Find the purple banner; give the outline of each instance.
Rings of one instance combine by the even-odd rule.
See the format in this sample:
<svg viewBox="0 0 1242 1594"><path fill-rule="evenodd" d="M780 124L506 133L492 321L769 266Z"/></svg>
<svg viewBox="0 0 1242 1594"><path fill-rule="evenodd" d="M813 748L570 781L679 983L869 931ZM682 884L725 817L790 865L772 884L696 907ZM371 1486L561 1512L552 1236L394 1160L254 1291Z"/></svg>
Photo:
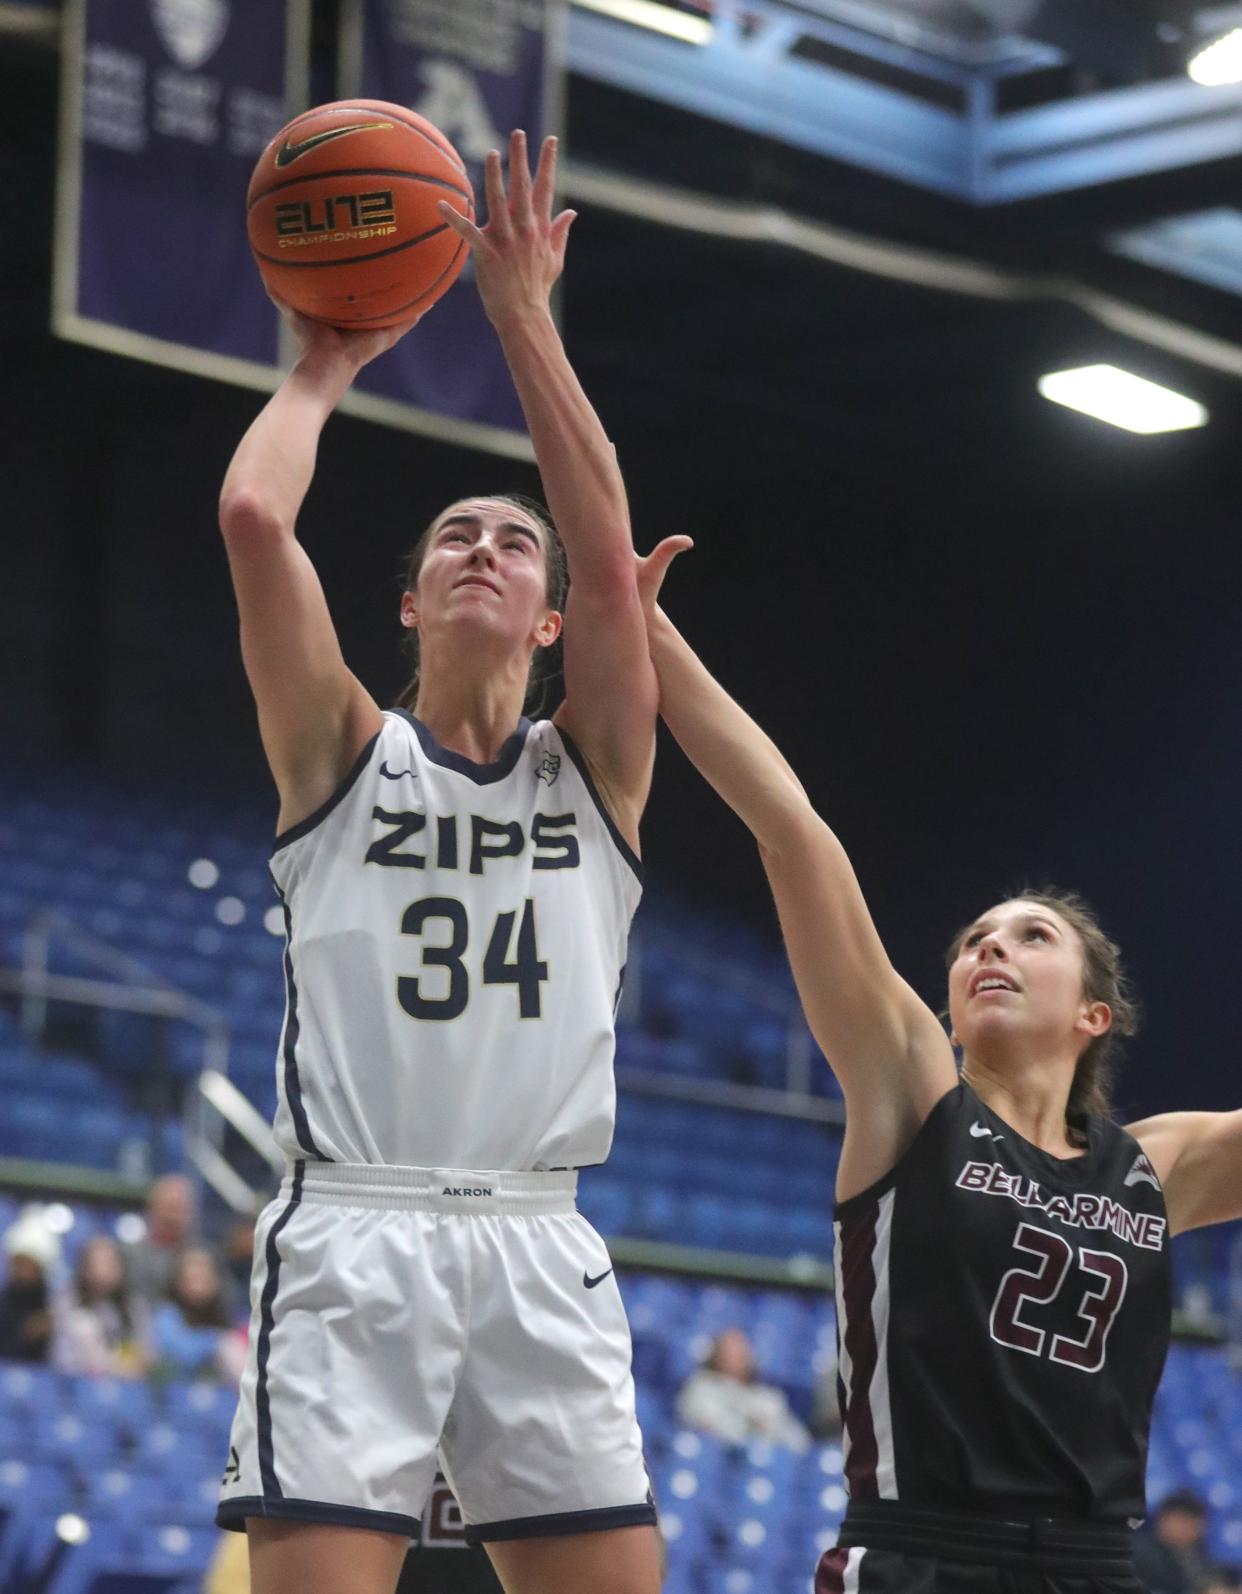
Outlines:
<svg viewBox="0 0 1242 1594"><path fill-rule="evenodd" d="M244 208L246 186L256 157L285 120L290 30L287 0L78 0L69 9L66 48L67 94L76 98L77 141L63 152L57 328L125 351L204 369L203 361L143 345L151 338L191 356L225 357L274 367L278 352L278 319L263 290L247 242ZM115 329L119 336L99 337L101 328Z"/></svg>
<svg viewBox="0 0 1242 1594"><path fill-rule="evenodd" d="M482 189L483 160L490 147L505 150L511 129L525 127L533 152L546 132L559 132L561 68L551 45L559 0L350 0L340 93L401 103L429 120L449 137L467 165L480 212L485 210ZM414 406L462 426L462 440L489 446L484 427L525 435L525 423L496 337L481 308L469 261L458 282L395 351L363 370L356 386L366 393ZM452 431L441 424L433 428L442 436Z"/></svg>

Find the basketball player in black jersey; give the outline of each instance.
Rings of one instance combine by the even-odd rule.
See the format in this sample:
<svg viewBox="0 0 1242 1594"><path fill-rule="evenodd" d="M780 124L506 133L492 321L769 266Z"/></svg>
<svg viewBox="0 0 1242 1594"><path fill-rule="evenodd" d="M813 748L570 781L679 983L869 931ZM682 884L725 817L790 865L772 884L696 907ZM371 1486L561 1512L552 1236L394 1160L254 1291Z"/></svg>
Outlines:
<svg viewBox="0 0 1242 1594"><path fill-rule="evenodd" d="M1109 1118L1099 1070L1113 1032L1134 1027L1117 952L1077 897L1037 893L996 904L956 937L949 958L949 1008L961 1066L940 1021L889 964L847 857L775 746L717 684L654 602L665 569L689 540L670 538L645 562L640 576L665 720L687 755L751 830L760 846L807 1020L843 1087L847 1123L837 1182L835 1271L848 1507L838 1545L819 1561L816 1594L1114 1594L1141 1589L1131 1565L1130 1532L1145 1513L1144 1477L1151 1408L1167 1350L1170 1310L1168 1239L1177 1232L1242 1216L1242 1113L1170 1113L1122 1129Z"/></svg>

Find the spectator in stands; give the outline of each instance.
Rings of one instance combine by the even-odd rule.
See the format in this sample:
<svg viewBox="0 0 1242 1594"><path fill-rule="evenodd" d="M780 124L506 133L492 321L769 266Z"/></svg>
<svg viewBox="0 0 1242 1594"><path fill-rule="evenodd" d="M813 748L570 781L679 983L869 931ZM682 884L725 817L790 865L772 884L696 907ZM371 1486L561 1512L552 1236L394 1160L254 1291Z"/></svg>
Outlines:
<svg viewBox="0 0 1242 1594"><path fill-rule="evenodd" d="M210 1379L237 1384L245 1352L244 1339L233 1329L215 1257L206 1249L190 1248L180 1254L170 1285L168 1299L154 1310L151 1326L152 1373L158 1379Z"/></svg>
<svg viewBox="0 0 1242 1594"><path fill-rule="evenodd" d="M4 1236L4 1249L8 1259L7 1277L0 1289L0 1358L41 1364L49 1360L54 1326L51 1276L59 1259L59 1241L47 1227L38 1208L26 1208Z"/></svg>
<svg viewBox="0 0 1242 1594"><path fill-rule="evenodd" d="M718 1336L705 1363L689 1378L678 1398L678 1416L682 1423L735 1444L764 1440L802 1452L811 1443L808 1433L789 1408L784 1392L759 1380L752 1346L743 1329L729 1328Z"/></svg>
<svg viewBox="0 0 1242 1594"><path fill-rule="evenodd" d="M121 1252L115 1241L106 1235L97 1235L86 1243L80 1253L68 1301L58 1323L52 1359L63 1371L90 1376L136 1377L145 1374L147 1359L144 1337L146 1310L130 1293Z"/></svg>
<svg viewBox="0 0 1242 1594"><path fill-rule="evenodd" d="M147 1231L140 1240L128 1240L124 1246L124 1266L131 1290L141 1300L154 1305L166 1298L180 1254L191 1242L195 1228L195 1189L184 1173L167 1173L152 1184L147 1194Z"/></svg>
<svg viewBox="0 0 1242 1594"><path fill-rule="evenodd" d="M1135 1537L1135 1570L1139 1580L1155 1594L1198 1594L1208 1579L1210 1564L1205 1547L1207 1511L1204 1501L1190 1489L1179 1489L1162 1500L1149 1527Z"/></svg>
<svg viewBox="0 0 1242 1594"><path fill-rule="evenodd" d="M1236 1568L1222 1565L1211 1568L1207 1575L1207 1580L1199 1590L1199 1594L1235 1594L1242 1589L1242 1578Z"/></svg>
<svg viewBox="0 0 1242 1594"><path fill-rule="evenodd" d="M814 1393L810 1425L811 1434L818 1440L831 1440L839 1438L843 1431L838 1382L839 1365L837 1355L829 1355L818 1375Z"/></svg>
<svg viewBox="0 0 1242 1594"><path fill-rule="evenodd" d="M227 1305L233 1323L245 1323L249 1314L249 1294L253 1257L256 1216L250 1215L236 1220L226 1234L222 1250L222 1275Z"/></svg>
<svg viewBox="0 0 1242 1594"><path fill-rule="evenodd" d="M194 1222L194 1197L191 1182L184 1175L166 1175L154 1181L149 1191L145 1212L146 1232L142 1240L126 1243L124 1255L130 1289L138 1298L154 1305L167 1296L180 1252L191 1242Z"/></svg>

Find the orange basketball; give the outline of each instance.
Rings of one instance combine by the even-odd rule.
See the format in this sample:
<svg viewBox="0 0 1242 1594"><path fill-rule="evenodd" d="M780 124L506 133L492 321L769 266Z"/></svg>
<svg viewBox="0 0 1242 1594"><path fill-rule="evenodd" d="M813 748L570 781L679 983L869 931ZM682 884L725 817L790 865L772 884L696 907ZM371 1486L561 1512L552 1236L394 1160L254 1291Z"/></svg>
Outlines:
<svg viewBox="0 0 1242 1594"><path fill-rule="evenodd" d="M464 165L448 138L413 111L385 102L360 99L327 104L302 113L277 134L256 163L247 194L247 234L263 279L273 293L309 317L343 327L371 329L393 326L435 303L455 281L466 259L467 247L437 213L436 204L443 199L468 218L474 217L473 191Z"/></svg>

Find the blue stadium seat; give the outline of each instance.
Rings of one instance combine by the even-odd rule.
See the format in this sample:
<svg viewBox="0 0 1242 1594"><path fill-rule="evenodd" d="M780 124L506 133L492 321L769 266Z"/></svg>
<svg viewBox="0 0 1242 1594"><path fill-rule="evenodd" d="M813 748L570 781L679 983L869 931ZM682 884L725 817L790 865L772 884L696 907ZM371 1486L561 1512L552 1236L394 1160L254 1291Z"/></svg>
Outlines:
<svg viewBox="0 0 1242 1594"><path fill-rule="evenodd" d="M61 1375L46 1367L9 1362L0 1362L0 1411L13 1415L26 1415L32 1422L49 1423L62 1410L65 1400L66 1382Z"/></svg>
<svg viewBox="0 0 1242 1594"><path fill-rule="evenodd" d="M76 1409L86 1422L106 1422L134 1443L152 1419L153 1400L150 1386L142 1381L113 1378L84 1378L77 1381L74 1396Z"/></svg>
<svg viewBox="0 0 1242 1594"><path fill-rule="evenodd" d="M580 1208L590 1223L604 1236L629 1233L628 1219L631 1203L631 1190L620 1180L593 1171L583 1183L579 1195Z"/></svg>
<svg viewBox="0 0 1242 1594"><path fill-rule="evenodd" d="M31 1454L38 1460L57 1465L80 1477L88 1475L110 1465L123 1453L126 1436L110 1424L102 1422L87 1422L75 1411L66 1409L50 1421L36 1425L33 1432Z"/></svg>
<svg viewBox="0 0 1242 1594"><path fill-rule="evenodd" d="M164 1412L167 1423L175 1430L200 1432L214 1436L222 1426L226 1432L232 1420L236 1404L236 1392L221 1385L203 1382L176 1382L168 1385L164 1392Z"/></svg>
<svg viewBox="0 0 1242 1594"><path fill-rule="evenodd" d="M135 1568L145 1574L158 1574L174 1578L196 1575L201 1578L210 1562L218 1541L218 1533L215 1527L168 1522L144 1526L135 1546Z"/></svg>
<svg viewBox="0 0 1242 1594"><path fill-rule="evenodd" d="M0 1572L0 1586L7 1589L68 1590L90 1588L89 1576L82 1578L102 1558L120 1558L124 1553L124 1532L116 1523L85 1518L63 1505L28 1513L23 1517L20 1535Z"/></svg>
<svg viewBox="0 0 1242 1594"><path fill-rule="evenodd" d="M221 1455L219 1430L208 1430L205 1425L187 1426L167 1420L158 1420L140 1434L134 1454L134 1465L155 1470L168 1467L174 1463L181 1472L198 1470L215 1462Z"/></svg>

